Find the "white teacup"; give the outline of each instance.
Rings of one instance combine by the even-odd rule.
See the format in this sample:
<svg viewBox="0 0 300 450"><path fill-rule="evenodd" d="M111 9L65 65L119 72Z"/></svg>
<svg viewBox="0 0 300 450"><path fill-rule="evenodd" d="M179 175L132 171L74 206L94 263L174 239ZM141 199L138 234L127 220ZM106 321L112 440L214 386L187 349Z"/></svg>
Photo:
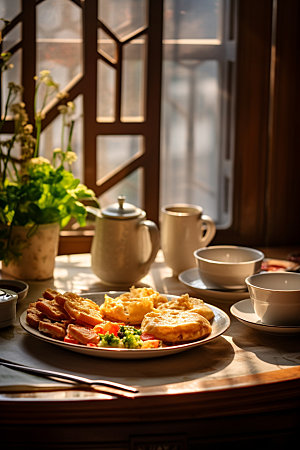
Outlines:
<svg viewBox="0 0 300 450"><path fill-rule="evenodd" d="M246 289L245 278L260 271L261 263L264 258L264 254L260 251L255 249L246 247L229 245L219 245L205 248L201 248L194 252L195 259L197 262L200 279L209 286L216 286L225 289Z"/></svg>
<svg viewBox="0 0 300 450"><path fill-rule="evenodd" d="M174 275L176 276L183 271L196 266L193 253L197 248L207 246L215 236L216 229L214 221L207 215L203 215L203 208L197 205L183 204L175 204L166 206L161 209L161 246L164 256L166 264L172 269Z"/></svg>
<svg viewBox="0 0 300 450"><path fill-rule="evenodd" d="M266 273L262 273L250 276L246 280L246 282L255 313L260 318L263 323L270 325L300 325L300 273L280 272Z"/></svg>

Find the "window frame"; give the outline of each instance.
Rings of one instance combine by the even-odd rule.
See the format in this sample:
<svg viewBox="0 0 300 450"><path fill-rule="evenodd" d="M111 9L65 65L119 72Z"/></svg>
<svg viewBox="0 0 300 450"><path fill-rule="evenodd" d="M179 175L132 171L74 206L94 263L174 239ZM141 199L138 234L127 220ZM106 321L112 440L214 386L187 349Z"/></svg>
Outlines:
<svg viewBox="0 0 300 450"><path fill-rule="evenodd" d="M300 178L298 173L300 165L298 124L300 64L298 57L300 38L300 3L296 0L287 2L283 0L239 1L238 24L238 39L236 110L235 156L233 210L233 222L230 228L218 233L213 243L230 243L253 246L271 246L298 245L300 241L299 227L300 213L298 194L300 190Z"/></svg>
<svg viewBox="0 0 300 450"><path fill-rule="evenodd" d="M300 190L300 178L297 171L300 166L299 137L297 125L299 99L299 60L296 56L299 48L300 34L299 20L300 14L300 3L296 0L262 0L242 1L236 0L238 4L238 37L236 81L235 116L233 210L232 224L228 229L219 229L212 244L227 243L254 246L287 245L299 244L300 238L298 226L300 218L298 194ZM122 169L115 181L128 174L141 164L145 169L144 205L148 217L158 223L159 217L159 172L160 116L163 0L149 0L149 36L147 88L155 102L148 102L147 116L144 132L149 146L141 159ZM87 0L83 3L78 0L70 0L85 10L84 19L85 50L84 55L84 72L90 74L89 80L83 77L70 90L70 101L84 90L85 132L84 144L85 152L84 182L94 188L88 181L94 176L95 164L91 149L96 135L89 136L89 115L85 113L90 107L90 100L93 93L90 86L95 84L95 73L91 69L91 54L96 51L97 31L91 32L90 21L94 21L96 4L93 0ZM22 59L22 83L24 87L24 100L27 105L30 120L33 119L33 100L36 59L35 9L40 0L22 0L22 13L8 26L7 31L18 21L22 21ZM59 254L65 254L89 252L93 235L92 230L70 231L61 231ZM112 130L109 125L92 122L91 127L96 127L99 134L111 134ZM56 104L47 114L43 127L47 126L56 116ZM113 179L95 188L98 196L110 186ZM119 122L113 129L116 134L127 134ZM10 133L14 126L9 121L2 132ZM93 68L97 58L93 58Z"/></svg>

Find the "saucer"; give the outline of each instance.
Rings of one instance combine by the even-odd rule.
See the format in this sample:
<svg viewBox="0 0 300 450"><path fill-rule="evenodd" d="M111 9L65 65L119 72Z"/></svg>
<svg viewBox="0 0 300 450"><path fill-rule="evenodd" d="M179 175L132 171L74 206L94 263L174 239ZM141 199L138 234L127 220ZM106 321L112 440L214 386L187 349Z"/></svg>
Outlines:
<svg viewBox="0 0 300 450"><path fill-rule="evenodd" d="M300 326L287 326L269 325L262 323L256 314L255 314L251 299L247 298L238 302L231 306L230 311L238 320L246 325L255 329L271 333L282 334L291 334L300 333Z"/></svg>
<svg viewBox="0 0 300 450"><path fill-rule="evenodd" d="M235 301L243 299L248 297L249 293L247 289L243 290L236 290L228 291L217 288L215 289L207 286L203 281L200 276L197 268L192 268L179 273L178 279L184 284L203 296L222 300Z"/></svg>

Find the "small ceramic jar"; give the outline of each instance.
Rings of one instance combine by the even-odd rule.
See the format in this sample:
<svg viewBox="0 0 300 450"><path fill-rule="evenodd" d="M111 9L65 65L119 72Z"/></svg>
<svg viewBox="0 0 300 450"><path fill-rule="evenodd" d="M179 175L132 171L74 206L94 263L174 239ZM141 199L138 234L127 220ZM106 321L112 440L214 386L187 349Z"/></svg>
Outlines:
<svg viewBox="0 0 300 450"><path fill-rule="evenodd" d="M14 321L16 318L16 307L18 296L16 293L9 290L4 289L0 289L0 328L3 328L12 325Z"/></svg>

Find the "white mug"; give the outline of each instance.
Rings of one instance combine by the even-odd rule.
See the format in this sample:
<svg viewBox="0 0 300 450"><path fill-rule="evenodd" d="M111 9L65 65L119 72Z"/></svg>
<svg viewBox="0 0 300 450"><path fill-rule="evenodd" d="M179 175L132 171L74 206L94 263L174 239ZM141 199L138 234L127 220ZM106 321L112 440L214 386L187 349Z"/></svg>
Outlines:
<svg viewBox="0 0 300 450"><path fill-rule="evenodd" d="M196 266L196 262L193 254L196 249L207 246L215 236L216 228L214 221L207 215L203 215L203 208L197 205L181 204L175 204L166 206L161 209L161 221L160 226L161 230L161 246L166 264L172 269L174 275L176 276L183 271Z"/></svg>

